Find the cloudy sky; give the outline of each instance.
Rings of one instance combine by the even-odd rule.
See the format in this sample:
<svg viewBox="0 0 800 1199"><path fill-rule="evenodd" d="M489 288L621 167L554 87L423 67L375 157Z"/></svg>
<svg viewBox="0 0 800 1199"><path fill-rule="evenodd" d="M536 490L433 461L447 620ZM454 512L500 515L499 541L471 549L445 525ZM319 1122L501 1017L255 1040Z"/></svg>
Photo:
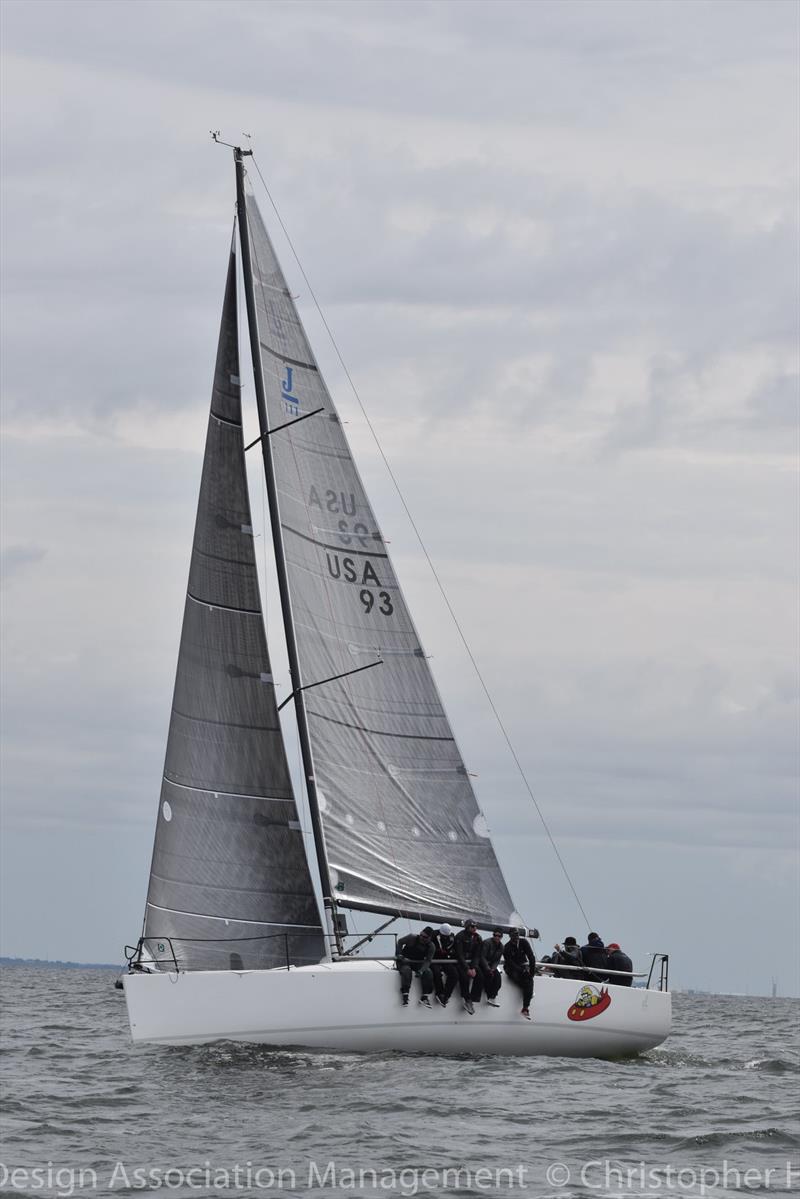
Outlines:
<svg viewBox="0 0 800 1199"><path fill-rule="evenodd" d="M207 134L252 135L256 154L595 927L635 953L671 949L676 984L736 991L797 993L798 519L798 6L789 2L293 2L4 2L3 17L3 953L114 962L140 928L162 766L233 205L232 160ZM324 371L342 413L484 807L519 910L543 931L544 943L587 932L522 788L295 265L277 240ZM268 629L284 679L274 596L268 583ZM254 524L263 524L261 479L253 473Z"/></svg>

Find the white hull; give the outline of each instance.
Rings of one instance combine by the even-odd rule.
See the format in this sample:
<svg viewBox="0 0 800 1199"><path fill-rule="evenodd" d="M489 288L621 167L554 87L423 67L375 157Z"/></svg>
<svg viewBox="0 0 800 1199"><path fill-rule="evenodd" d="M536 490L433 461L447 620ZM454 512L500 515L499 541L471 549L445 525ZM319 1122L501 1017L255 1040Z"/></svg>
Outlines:
<svg viewBox="0 0 800 1199"><path fill-rule="evenodd" d="M415 979L408 1008L401 1007L398 976L389 962L357 961L269 971L222 971L166 973L136 973L124 975L124 988L133 1040L173 1044L194 1044L223 1040L365 1052L396 1050L442 1054L461 1053L611 1057L630 1055L656 1046L667 1037L671 1024L671 993L610 985L608 1006L593 1017L576 1022L567 1015L582 985L580 981L537 976L530 1021L520 1015L520 990L504 977L496 1010L481 1000L472 1016L465 1012L457 988L445 1010L434 1001L430 1011L418 1003L419 984Z"/></svg>

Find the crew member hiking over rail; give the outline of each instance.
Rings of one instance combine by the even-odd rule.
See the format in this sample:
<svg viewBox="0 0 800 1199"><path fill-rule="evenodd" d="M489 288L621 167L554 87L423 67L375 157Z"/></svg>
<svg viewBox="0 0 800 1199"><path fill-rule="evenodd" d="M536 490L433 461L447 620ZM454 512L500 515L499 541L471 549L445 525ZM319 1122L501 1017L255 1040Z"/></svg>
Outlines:
<svg viewBox="0 0 800 1199"><path fill-rule="evenodd" d="M419 1002L430 1009L430 995L433 990L433 973L431 967L435 947L432 928L426 927L419 934L409 933L397 942L396 963L401 983L401 1000L404 1007L408 1004L412 976L416 975L420 980L423 991Z"/></svg>
<svg viewBox="0 0 800 1199"><path fill-rule="evenodd" d="M530 1005L533 994L536 960L532 949L527 939L520 937L518 929L511 929L509 935L509 940L503 949L504 970L509 979L521 988L523 1001L521 1015L530 1020Z"/></svg>

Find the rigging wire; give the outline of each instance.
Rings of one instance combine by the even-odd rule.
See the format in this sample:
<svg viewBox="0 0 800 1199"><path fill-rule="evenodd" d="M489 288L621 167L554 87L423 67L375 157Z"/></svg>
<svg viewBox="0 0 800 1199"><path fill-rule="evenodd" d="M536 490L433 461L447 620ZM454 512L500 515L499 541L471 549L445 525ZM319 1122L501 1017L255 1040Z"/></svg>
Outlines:
<svg viewBox="0 0 800 1199"><path fill-rule="evenodd" d="M326 318L256 158L253 153L252 160L273 210L334 350L342 369L394 487L436 584L466 652L525 788L535 808L547 837L578 907L589 928L591 924L543 813L528 780L522 765L458 619L401 489L340 350L332 330Z"/></svg>

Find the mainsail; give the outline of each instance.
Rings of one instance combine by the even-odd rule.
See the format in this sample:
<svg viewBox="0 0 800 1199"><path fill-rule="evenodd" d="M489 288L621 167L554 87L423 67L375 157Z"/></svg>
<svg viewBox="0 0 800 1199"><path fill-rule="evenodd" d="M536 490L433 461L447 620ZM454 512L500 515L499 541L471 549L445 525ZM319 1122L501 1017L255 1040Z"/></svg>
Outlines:
<svg viewBox="0 0 800 1199"><path fill-rule="evenodd" d="M230 255L171 718L145 917L145 946L155 959L190 969L266 968L278 965L319 961L324 953L324 940L310 876L277 713L260 600L244 459L238 352L235 254Z"/></svg>
<svg viewBox="0 0 800 1199"><path fill-rule="evenodd" d="M342 902L382 911L473 916L482 923L520 923L494 852L488 830L391 563L388 551L355 465L338 414L317 365L254 198L248 194L247 211L262 368L271 427L323 410L270 438L295 632L304 687L381 660L382 665L305 692L316 787L335 895Z"/></svg>

